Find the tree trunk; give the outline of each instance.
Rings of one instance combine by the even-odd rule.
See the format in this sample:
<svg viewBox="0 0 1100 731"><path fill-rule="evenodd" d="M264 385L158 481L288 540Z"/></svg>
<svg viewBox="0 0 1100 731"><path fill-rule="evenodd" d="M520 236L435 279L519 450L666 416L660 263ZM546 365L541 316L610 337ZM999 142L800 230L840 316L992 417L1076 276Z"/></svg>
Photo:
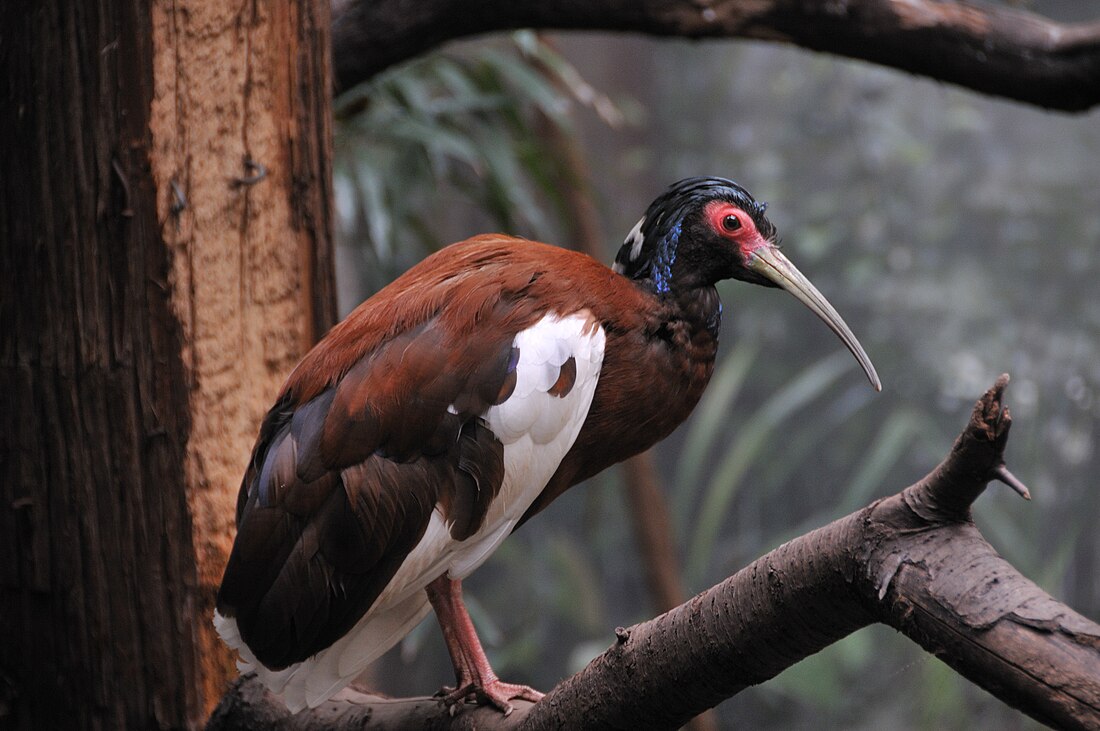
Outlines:
<svg viewBox="0 0 1100 731"><path fill-rule="evenodd" d="M229 4L206 0L168 5L115 0L93 3L7 2L2 11L4 81L0 131L8 143L0 182L0 412L6 438L0 448L0 541L9 560L0 561L0 726L19 728L198 727L235 670L213 635L209 609L231 539L234 498L260 417L290 367L335 316L331 277L329 21L327 1Z"/></svg>

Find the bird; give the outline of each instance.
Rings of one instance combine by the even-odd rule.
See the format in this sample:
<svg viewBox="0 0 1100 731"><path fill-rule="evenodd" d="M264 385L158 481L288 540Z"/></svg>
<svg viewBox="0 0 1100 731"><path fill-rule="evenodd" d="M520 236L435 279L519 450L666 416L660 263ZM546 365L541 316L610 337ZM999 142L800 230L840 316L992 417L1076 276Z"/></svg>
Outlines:
<svg viewBox="0 0 1100 731"><path fill-rule="evenodd" d="M700 399L714 368L723 309L715 284L727 278L787 290L821 318L853 354L876 391L882 386L870 359L840 315L781 251L765 205L729 178L697 177L678 181L656 198L623 241L611 268L584 253L502 234L481 234L436 251L375 294L329 331L292 371L263 422L239 491L236 509L237 532L216 598L215 625L223 640L238 653L241 672L252 671L294 712L319 705L342 689L434 609L455 669L456 685L440 692L451 711L470 701L511 712L514 699L540 700L539 690L503 682L494 673L463 603L461 582L486 560L508 536L570 487L652 446L682 423Z"/></svg>

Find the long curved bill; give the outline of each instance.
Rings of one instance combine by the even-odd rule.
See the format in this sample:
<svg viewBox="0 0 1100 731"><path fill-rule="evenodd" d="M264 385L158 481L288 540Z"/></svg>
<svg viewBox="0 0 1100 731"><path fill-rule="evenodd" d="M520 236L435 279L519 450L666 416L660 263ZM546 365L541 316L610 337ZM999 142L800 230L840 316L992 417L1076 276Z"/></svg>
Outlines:
<svg viewBox="0 0 1100 731"><path fill-rule="evenodd" d="M797 298L827 324L832 331L836 333L857 360L876 391L881 391L881 382L874 367L866 353L842 318L826 299L809 281L775 246L763 245L753 251L749 263L749 268L771 281Z"/></svg>

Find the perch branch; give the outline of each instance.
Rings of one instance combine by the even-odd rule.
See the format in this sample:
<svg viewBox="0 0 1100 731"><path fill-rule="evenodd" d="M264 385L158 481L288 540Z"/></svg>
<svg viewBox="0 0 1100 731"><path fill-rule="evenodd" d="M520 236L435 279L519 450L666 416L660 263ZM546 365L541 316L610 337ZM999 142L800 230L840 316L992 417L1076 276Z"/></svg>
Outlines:
<svg viewBox="0 0 1100 731"><path fill-rule="evenodd" d="M275 727L294 729L337 728L389 729L401 727L511 729L587 728L672 728L746 687L766 681L794 663L874 621L893 626L1006 703L1047 724L1062 728L1100 728L1100 626L1047 595L996 554L971 521L971 504L1002 471L1011 418L1001 399L1008 377L1003 375L976 405L969 422L942 463L916 484L777 548L711 589L655 619L616 632L616 642L582 671L558 684L539 704L521 704L507 717L486 708L466 708L453 718L433 699L382 700L349 691L314 711L291 716L251 678L241 681L227 694L210 722L209 729Z"/></svg>
<svg viewBox="0 0 1100 731"><path fill-rule="evenodd" d="M459 37L519 28L619 31L691 38L742 38L779 42L883 65L995 96L1051 109L1080 112L1100 103L1100 22L1060 24L1030 12L982 2L947 2L940 0L846 0L835 2L805 2L798 0L595 0L484 0L475 4L456 0L336 0L333 9L334 76L338 89L346 90L388 67Z"/></svg>

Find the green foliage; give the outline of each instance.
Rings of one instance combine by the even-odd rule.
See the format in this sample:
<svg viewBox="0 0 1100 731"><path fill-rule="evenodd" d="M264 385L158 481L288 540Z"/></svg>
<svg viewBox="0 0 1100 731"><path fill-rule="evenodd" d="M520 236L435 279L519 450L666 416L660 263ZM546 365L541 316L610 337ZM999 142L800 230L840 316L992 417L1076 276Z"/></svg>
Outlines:
<svg viewBox="0 0 1100 731"><path fill-rule="evenodd" d="M703 577L714 551L717 535L728 514L730 506L749 469L753 464L788 458L781 445L784 440L776 440L777 431L784 423L824 393L840 376L851 368L849 353L843 352L824 358L798 375L784 388L766 401L761 407L744 419L739 433L726 453L718 462L712 477L703 489L701 504L691 530L692 539L688 550L685 574L690 585L696 585ZM693 483L682 484L679 494L689 497ZM739 373L725 370L721 375L736 378ZM718 414L713 412L706 415L715 418Z"/></svg>
<svg viewBox="0 0 1100 731"><path fill-rule="evenodd" d="M486 218L488 225L513 234L551 238L564 212L563 185L570 183L553 140L571 135L569 110L578 103L590 105L610 121L619 122L617 108L580 78L575 69L532 32L517 32L504 43L483 43L425 57L391 70L339 97L336 110L335 169L338 206L347 240L365 256L369 291L375 291L435 248L470 233L468 226L455 226L455 220Z"/></svg>

